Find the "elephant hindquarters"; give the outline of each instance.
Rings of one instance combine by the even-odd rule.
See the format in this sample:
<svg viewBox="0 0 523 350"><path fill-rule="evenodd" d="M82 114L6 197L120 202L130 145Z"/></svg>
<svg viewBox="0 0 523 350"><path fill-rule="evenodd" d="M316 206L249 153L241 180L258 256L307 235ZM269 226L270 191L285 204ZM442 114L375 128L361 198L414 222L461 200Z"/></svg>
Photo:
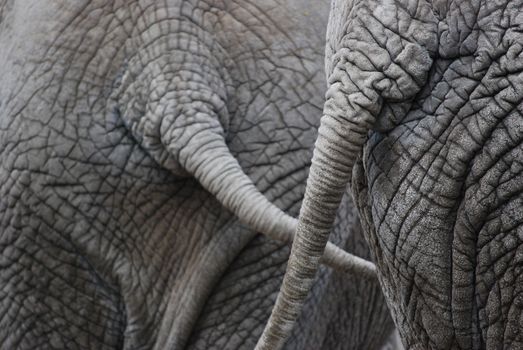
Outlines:
<svg viewBox="0 0 523 350"><path fill-rule="evenodd" d="M507 71L504 67L518 67L520 62L511 58L508 51L498 62L491 62L488 70L470 71L476 64L473 58L438 61L418 107L410 111L403 124L386 134L375 133L367 144L363 164L359 166L357 178L353 182L368 241L375 255L381 281L404 342L409 348L438 349L517 349L523 347L523 304L520 299L523 288L523 213L521 209L523 202L523 110L522 73Z"/></svg>

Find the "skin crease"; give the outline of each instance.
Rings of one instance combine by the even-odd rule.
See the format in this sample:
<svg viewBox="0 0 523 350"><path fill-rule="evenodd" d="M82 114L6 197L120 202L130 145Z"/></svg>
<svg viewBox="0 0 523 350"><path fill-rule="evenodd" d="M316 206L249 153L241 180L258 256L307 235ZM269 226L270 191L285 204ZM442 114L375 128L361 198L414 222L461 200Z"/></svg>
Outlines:
<svg viewBox="0 0 523 350"><path fill-rule="evenodd" d="M1 261L0 322L0 342L10 349L43 347L75 349L143 348L252 349L268 316L281 281L289 248L259 235L242 224L180 166L164 156L144 134L133 114L141 104L122 103L126 90L133 99L147 93L152 102L174 93L165 71L162 60L150 70L143 69L152 57L166 48L159 44L165 39L179 51L171 58L190 65L203 57L210 76L220 77L205 85L219 90L213 104L226 103L216 114L231 153L269 201L296 217L303 193L324 90L323 62L324 28L329 4L311 1L306 7L299 1L252 3L248 2L106 1L0 1L0 233ZM323 269L286 348L291 349L378 348L391 330L391 323L377 284ZM351 199L345 196L343 209L333 232L333 242L368 259ZM210 56L190 57L184 36L196 37ZM144 90L125 84L131 70L150 73L138 81ZM202 96L190 96L189 104ZM185 102L178 94L174 100Z"/></svg>
<svg viewBox="0 0 523 350"><path fill-rule="evenodd" d="M523 218L521 209L523 202L523 128L522 107L523 51L521 1L430 1L416 0L360 1L334 1L329 21L327 56L328 93L291 256L278 301L258 348L279 348L284 342L279 330L290 328L314 271L314 258L322 253L345 183L350 181L366 237L377 265L379 280L406 349L523 349L523 306L521 299L523 248Z"/></svg>

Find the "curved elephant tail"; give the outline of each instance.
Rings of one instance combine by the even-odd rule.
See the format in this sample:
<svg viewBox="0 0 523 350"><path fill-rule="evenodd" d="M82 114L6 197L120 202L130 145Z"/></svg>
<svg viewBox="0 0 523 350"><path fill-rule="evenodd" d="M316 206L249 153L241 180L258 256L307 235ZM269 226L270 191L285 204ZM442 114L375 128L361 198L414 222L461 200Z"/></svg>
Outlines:
<svg viewBox="0 0 523 350"><path fill-rule="evenodd" d="M256 231L266 234L274 239L282 241L291 241L296 225L296 220L285 213L266 198L255 186L252 181L245 173L236 159L231 153L225 142L223 135L209 130L205 130L192 137L188 144L179 150L177 158L183 168L197 179L204 188L214 196L222 205L233 213L244 224Z"/></svg>
<svg viewBox="0 0 523 350"><path fill-rule="evenodd" d="M227 147L223 134L215 130L207 129L198 132L195 136L191 137L184 147L176 150L179 163L187 172L195 177L205 189L215 196L220 203L234 214L244 224L256 231L266 235L272 239L289 243L293 241L298 222L298 220L290 216L268 200L256 187ZM337 270L349 273L354 273L370 278L375 278L375 266L370 262L350 254L334 245L329 243L323 257L323 262Z"/></svg>
<svg viewBox="0 0 523 350"><path fill-rule="evenodd" d="M178 176L194 176L206 190L210 192L223 206L229 210L245 225L276 240L292 243L298 220L286 214L269 200L258 190L230 151L224 139L229 121L227 104L230 81L227 73L211 56L203 42L193 39L191 47L203 54L190 56L194 59L166 64L166 71L158 73L158 68L154 61L144 66L140 60L130 62L128 67L122 76L120 85L115 93L115 99L126 125L143 148L162 166ZM325 263L337 269L348 272L361 269L362 261L341 250L329 245L326 252Z"/></svg>

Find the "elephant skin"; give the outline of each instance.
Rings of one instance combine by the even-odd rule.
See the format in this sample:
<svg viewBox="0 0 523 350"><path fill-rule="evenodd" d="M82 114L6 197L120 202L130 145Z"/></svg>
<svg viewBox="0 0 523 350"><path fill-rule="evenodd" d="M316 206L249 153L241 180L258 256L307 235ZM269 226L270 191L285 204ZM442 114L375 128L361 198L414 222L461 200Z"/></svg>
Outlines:
<svg viewBox="0 0 523 350"><path fill-rule="evenodd" d="M154 133L161 125L174 125L173 111L185 102L200 110L207 110L203 101L212 100L217 117L206 122L220 124L229 150L259 191L278 207L296 217L302 199L323 100L324 83L323 64L328 3L315 1L176 1L130 0L26 1L0 0L0 307L0 348L5 349L53 348L88 349L252 349L268 317L282 278L289 250L286 244L272 241L243 224L182 167ZM363 281L323 267L285 349L378 349L393 328L378 283ZM331 240L360 256L369 257L351 196L345 196ZM194 84L211 90L212 95L186 94L175 89ZM199 74L211 80L190 80ZM151 119L141 118L149 112Z"/></svg>
<svg viewBox="0 0 523 350"><path fill-rule="evenodd" d="M379 265L388 300L407 349L523 349L523 110L523 59L521 55L523 47L522 1L464 2L434 1L434 17L437 21L439 45L427 81L400 122L389 130L374 133L367 144L364 158L365 176L362 171L359 192L366 192L359 203L368 223L366 232Z"/></svg>

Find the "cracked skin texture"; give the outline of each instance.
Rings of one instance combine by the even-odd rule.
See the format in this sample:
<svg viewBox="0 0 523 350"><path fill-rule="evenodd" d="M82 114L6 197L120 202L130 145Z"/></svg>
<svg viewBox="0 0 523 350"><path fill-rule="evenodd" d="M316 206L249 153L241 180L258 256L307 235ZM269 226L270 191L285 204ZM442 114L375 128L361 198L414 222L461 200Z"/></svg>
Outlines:
<svg viewBox="0 0 523 350"><path fill-rule="evenodd" d="M324 83L323 68L324 27L328 11L327 2L255 1L23 1L1 0L0 5L0 221L0 343L2 349L48 348L53 349L150 349L167 333L175 334L174 349L252 349L269 314L284 271L289 248L280 243L272 242L243 226L192 178L167 170L160 157L124 120L123 110L113 98L123 76L136 57L146 61L163 49L162 40L174 42L184 35L199 35L227 76L219 94L226 104L220 115L229 148L260 191L281 208L295 217L298 213L323 100ZM377 348L392 326L378 287L323 268L286 349L340 349ZM363 257L368 254L351 201L346 196L333 235L333 241Z"/></svg>
<svg viewBox="0 0 523 350"><path fill-rule="evenodd" d="M390 66L395 55L394 49L421 42L411 34L428 31L433 38L421 46L429 51L432 61L426 77L413 98L381 96L383 105L353 175L353 189L366 236L378 268L380 282L406 349L523 349L523 34L523 1L390 1L380 2L390 5L388 15L392 22L380 21L380 12L370 7L377 2L359 2L360 9L367 10L361 22L375 24L369 31L376 38L371 44L390 53L389 64L375 61L374 70ZM331 23L330 39L341 45L349 22L354 23L353 13L345 12L345 22ZM409 88L399 80L394 80L400 90ZM331 53L339 49L331 44ZM371 63L375 57L367 56Z"/></svg>

